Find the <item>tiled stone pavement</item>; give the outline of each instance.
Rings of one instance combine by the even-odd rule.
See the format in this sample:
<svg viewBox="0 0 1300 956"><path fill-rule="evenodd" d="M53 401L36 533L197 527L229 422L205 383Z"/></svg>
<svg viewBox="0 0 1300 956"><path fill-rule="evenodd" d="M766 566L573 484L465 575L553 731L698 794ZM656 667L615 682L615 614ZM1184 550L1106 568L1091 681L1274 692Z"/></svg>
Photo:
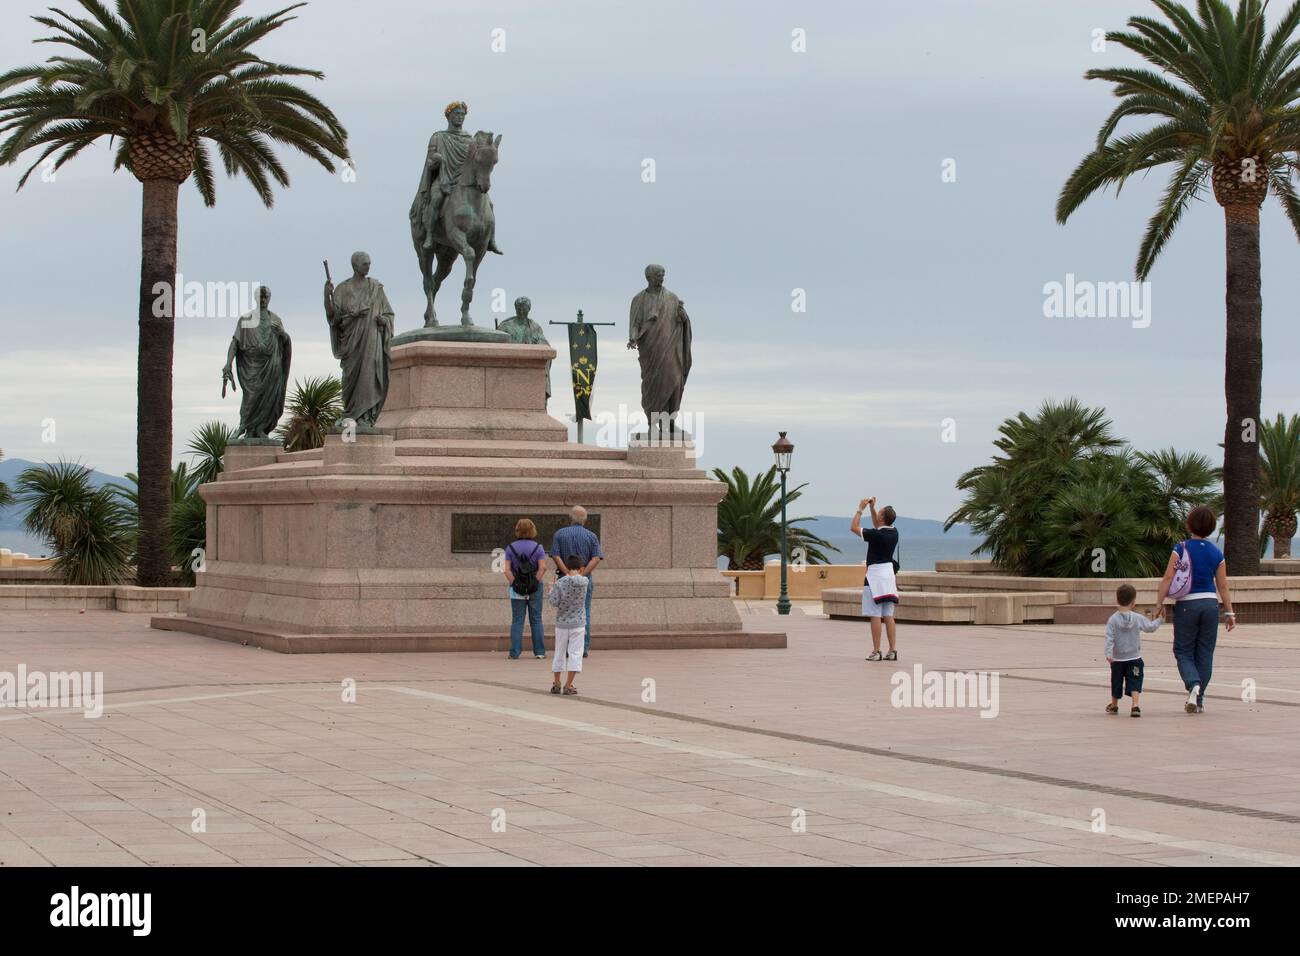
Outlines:
<svg viewBox="0 0 1300 956"><path fill-rule="evenodd" d="M1099 628L902 626L900 663L865 663L866 627L822 619L807 605L788 618L789 649L744 651L602 651L598 638L576 699L549 696L549 663L490 654L287 656L149 628L143 617L108 612L0 611L0 671L103 670L108 694L105 715L0 709L0 865L892 865L1300 865L1300 626L1246 626L1221 639L1206 715L1184 715L1166 629L1146 639L1147 687L1141 721L1102 714L1109 693ZM925 669L1000 671L998 717L985 720L973 709L894 708L890 676L919 662ZM746 606L748 627L781 627L769 606ZM343 701L343 680L356 680L356 703ZM1255 680L1258 700L1241 701L1245 679ZM206 814L206 832L192 832L195 810ZM1105 833L1092 831L1098 810L1105 812Z"/></svg>

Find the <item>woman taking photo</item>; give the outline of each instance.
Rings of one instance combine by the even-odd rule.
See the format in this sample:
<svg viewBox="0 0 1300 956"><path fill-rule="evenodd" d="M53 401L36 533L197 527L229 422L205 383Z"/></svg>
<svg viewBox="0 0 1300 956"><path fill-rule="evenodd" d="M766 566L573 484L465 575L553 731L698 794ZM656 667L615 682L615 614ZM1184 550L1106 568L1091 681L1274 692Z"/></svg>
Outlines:
<svg viewBox="0 0 1300 956"><path fill-rule="evenodd" d="M851 532L862 537L868 546L862 603L863 613L870 621L873 650L866 661L897 661L895 607L898 602L895 555L899 541L899 533L893 526L897 514L892 506L886 506L877 513L875 496L862 499L852 520ZM862 528L863 509L870 509L872 528ZM882 657L881 652L882 623L887 636L889 651Z"/></svg>
<svg viewBox="0 0 1300 956"><path fill-rule="evenodd" d="M1185 707L1187 713L1203 713L1204 694L1211 678L1219 619L1219 602L1222 601L1226 629L1230 632L1236 627L1223 553L1207 538L1214 532L1217 522L1213 511L1205 506L1198 506L1189 511L1185 527L1193 537L1175 546L1157 592L1156 610L1159 614L1168 596L1176 601L1173 616L1173 650L1180 676L1189 692Z"/></svg>

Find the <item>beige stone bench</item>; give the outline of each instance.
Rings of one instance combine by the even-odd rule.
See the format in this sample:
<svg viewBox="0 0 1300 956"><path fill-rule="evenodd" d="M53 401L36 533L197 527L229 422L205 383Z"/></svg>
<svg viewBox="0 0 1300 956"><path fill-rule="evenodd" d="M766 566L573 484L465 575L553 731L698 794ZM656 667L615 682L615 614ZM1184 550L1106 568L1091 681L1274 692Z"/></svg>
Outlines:
<svg viewBox="0 0 1300 956"><path fill-rule="evenodd" d="M1052 622L1056 605L1069 603L1070 595L1065 592L946 593L902 591L894 614L897 620L918 623L936 623L1006 625L1033 622ZM865 619L862 610L862 588L835 588L822 591L823 612L834 619Z"/></svg>
<svg viewBox="0 0 1300 956"><path fill-rule="evenodd" d="M51 584L37 585L0 585L0 610L49 610L58 609L115 610L128 613L168 614L185 612L192 588L143 588L131 585L87 586Z"/></svg>

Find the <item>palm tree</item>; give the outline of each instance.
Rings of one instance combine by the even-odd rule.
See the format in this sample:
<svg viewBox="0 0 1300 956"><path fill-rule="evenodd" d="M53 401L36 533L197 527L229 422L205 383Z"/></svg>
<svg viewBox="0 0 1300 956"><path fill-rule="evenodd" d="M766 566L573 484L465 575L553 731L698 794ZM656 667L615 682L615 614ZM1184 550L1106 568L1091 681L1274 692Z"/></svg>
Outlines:
<svg viewBox="0 0 1300 956"><path fill-rule="evenodd" d="M1180 541L1185 531L1183 524L1187 513L1193 507L1201 505L1214 505L1219 496L1213 489L1222 479L1222 474L1205 455L1198 453L1185 453L1169 448L1153 452L1139 452L1136 457L1155 477L1159 486L1159 496L1169 504L1169 518L1173 533Z"/></svg>
<svg viewBox="0 0 1300 956"><path fill-rule="evenodd" d="M1162 570L1172 544L1186 536L1182 528L1189 508L1214 501L1219 474L1206 455L1165 450L1149 453L1136 452L1115 436L1103 410L1087 408L1072 398L1062 403L1046 402L1034 417L1023 413L1002 423L995 445L1002 454L961 476L957 487L966 493L961 506L946 520L945 531L962 522L983 538L975 553L989 553L995 564L1011 572L1033 576L1070 577L1103 576L1116 577L1149 576Z"/></svg>
<svg viewBox="0 0 1300 956"><path fill-rule="evenodd" d="M102 585L117 583L130 574L133 537L133 526L130 516L112 486L96 488L90 484L90 469L79 463L61 461L25 469L17 479L18 501L27 511L24 523L28 532L50 542L55 558L53 570L69 584Z"/></svg>
<svg viewBox="0 0 1300 956"><path fill-rule="evenodd" d="M246 175L267 208L273 204L273 182L287 188L290 179L273 146L293 147L333 173L334 160L347 158L346 132L330 109L289 78L323 78L321 73L259 58L253 45L289 22L300 3L260 17L237 16L243 0L117 0L115 14L100 0L76 0L85 15L75 17L56 8L34 20L52 32L38 41L70 47L73 53L0 74L0 134L9 134L0 145L0 163L13 164L26 150L39 149L39 156L19 182L19 189L46 158L53 157L55 170L103 137L116 142L115 169L125 167L143 186L141 276L138 313L137 451L141 495L138 582L157 587L167 580L172 565L167 533L168 492L172 447L172 375L175 295L176 269L178 187L192 175L205 205L215 205L215 175L207 142L213 143L228 175Z"/></svg>
<svg viewBox="0 0 1300 956"><path fill-rule="evenodd" d="M323 446L325 433L341 418L343 412L341 380L336 376L322 376L295 383L293 391L287 405L288 418L277 428L276 437L281 439L286 451L293 452L315 449Z"/></svg>
<svg viewBox="0 0 1300 956"><path fill-rule="evenodd" d="M199 484L197 471L190 471L185 463L181 462L176 465L172 472L169 487L169 503L172 508L196 491ZM119 498L126 512L138 521L140 503L139 478L135 473L127 472L128 485L110 484L109 486Z"/></svg>
<svg viewBox="0 0 1300 956"><path fill-rule="evenodd" d="M222 469L227 446L234 436L234 429L218 421L210 421L201 425L192 435L188 445L188 453L194 458L193 471L195 486L215 481Z"/></svg>
<svg viewBox="0 0 1300 956"><path fill-rule="evenodd" d="M1224 446L1225 548L1229 569L1235 574L1258 573L1259 459L1254 430L1260 420L1262 358L1259 209L1271 189L1300 237L1300 198L1291 179L1297 163L1289 154L1300 149L1300 72L1295 65L1300 49L1294 35L1300 26L1300 2L1292 3L1269 34L1265 24L1266 0L1239 0L1235 15L1225 0L1198 0L1195 13L1174 0L1151 0L1165 18L1133 17L1128 22L1129 32L1109 32L1106 39L1135 53L1156 69L1128 67L1088 70L1085 77L1110 82L1121 101L1099 130L1095 148L1078 165L1062 189L1055 214L1061 224L1092 194L1114 184L1117 192L1131 175L1167 165L1173 170L1160 204L1149 222L1137 256L1136 275L1144 281L1192 202L1201 198L1208 182L1225 218L1227 334L1225 356L1227 415ZM1131 117L1154 117L1150 128L1123 136L1116 132L1122 121Z"/></svg>
<svg viewBox="0 0 1300 956"><path fill-rule="evenodd" d="M196 510L200 515L199 535L205 535L206 505L197 490L201 482L201 466L192 471L183 461L173 468L169 489L168 536L169 583L174 583L174 568L179 567L184 583L193 584L193 572L189 566L193 545L189 543L195 535L194 524ZM140 508L139 479L135 473L127 473L127 485L111 484L107 486L117 498L129 525L138 532ZM133 555L133 560L138 560L138 553ZM196 431L195 439L201 434Z"/></svg>
<svg viewBox="0 0 1300 956"><path fill-rule="evenodd" d="M195 550L206 547L206 526L207 506L196 487L192 492L181 500L174 502L169 514L169 530L172 552L172 561L179 570L184 583L192 587L195 582Z"/></svg>
<svg viewBox="0 0 1300 956"><path fill-rule="evenodd" d="M966 524L985 539L976 553L988 552L995 564L1019 574L1048 575L1052 565L1042 547L1042 533L1052 492L1068 486L1067 471L1085 460L1122 448L1123 440L1115 436L1103 409L1090 409L1072 397L1061 402L1045 401L1033 417L1024 412L1004 421L993 444L1001 453L989 465L979 466L958 477L957 490L967 493L962 505L945 521L945 532L957 524Z"/></svg>
<svg viewBox="0 0 1300 956"><path fill-rule="evenodd" d="M775 466L753 480L738 466L729 475L720 468L713 469L713 476L727 485L727 495L718 506L718 555L728 557L728 570L762 570L764 556L781 551L781 506L780 485ZM838 552L830 543L797 524L812 518L802 517L787 519L787 538L791 551L801 548L810 564L830 563L822 548ZM805 484L786 490L786 508L800 497Z"/></svg>
<svg viewBox="0 0 1300 956"><path fill-rule="evenodd" d="M0 480L0 507L8 506L14 502L14 498L12 493L6 483ZM4 459L3 451L0 449L0 461Z"/></svg>
<svg viewBox="0 0 1300 956"><path fill-rule="evenodd" d="M1294 414L1287 420L1280 412L1274 421L1263 423L1260 430L1262 481L1261 507L1265 514L1261 551L1270 536L1273 541L1273 557L1288 559L1291 555L1291 542L1297 531L1297 512L1300 508L1300 416Z"/></svg>

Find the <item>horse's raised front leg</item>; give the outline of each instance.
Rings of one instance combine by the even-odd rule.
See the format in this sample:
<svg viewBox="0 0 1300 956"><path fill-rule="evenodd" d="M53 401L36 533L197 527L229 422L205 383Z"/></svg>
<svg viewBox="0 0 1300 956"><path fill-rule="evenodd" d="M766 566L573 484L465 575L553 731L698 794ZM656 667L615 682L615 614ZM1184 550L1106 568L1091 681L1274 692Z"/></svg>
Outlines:
<svg viewBox="0 0 1300 956"><path fill-rule="evenodd" d="M462 291L462 307L461 324L465 326L473 325L469 315L469 307L472 300L478 259L478 255L464 232L446 222L448 243L463 260L465 267L465 279Z"/></svg>

